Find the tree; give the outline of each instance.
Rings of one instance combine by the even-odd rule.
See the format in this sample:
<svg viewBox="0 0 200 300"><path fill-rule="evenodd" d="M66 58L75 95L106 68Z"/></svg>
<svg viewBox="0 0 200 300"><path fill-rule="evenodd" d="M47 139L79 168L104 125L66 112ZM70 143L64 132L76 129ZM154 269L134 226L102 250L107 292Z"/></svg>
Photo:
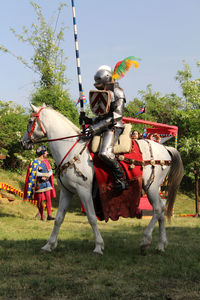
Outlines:
<svg viewBox="0 0 200 300"><path fill-rule="evenodd" d="M193 187L194 181L194 175L193 171L195 161L200 168L200 103L200 78L193 79L192 73L188 64L184 61L184 69L177 72L177 76L176 78L180 83L182 90L184 108L177 112L177 121L179 128L179 137L180 150L184 164L185 172L185 176L183 180L184 185L187 189L191 189L191 184ZM200 63L198 62L196 63L198 69L200 67Z"/></svg>
<svg viewBox="0 0 200 300"><path fill-rule="evenodd" d="M23 32L19 35L12 27L11 30L17 39L23 43L27 43L32 47L34 51L29 63L21 57L14 54L3 46L0 46L0 50L10 54L17 58L19 61L39 75L39 82L36 86L36 88L31 97L31 102L36 105L40 105L44 103L51 106L55 109L59 110L62 114L66 115L70 120L77 124L78 124L78 112L73 101L70 98L69 94L65 87L68 82L65 76L66 65L65 65L67 58L60 46L64 39L64 25L62 25L58 31L58 25L59 17L63 8L67 5L63 3L59 5L56 18L54 17L50 23L46 22L40 6L34 2L30 2L36 14L37 22L32 24L31 28L29 30L25 25L23 28Z"/></svg>
<svg viewBox="0 0 200 300"><path fill-rule="evenodd" d="M127 104L125 115L135 118L137 117L141 119L146 119L150 121L155 122L171 125L175 125L175 122L177 111L182 108L182 101L180 97L178 97L174 94L167 95L163 96L158 92L154 92L151 85L147 85L146 91L140 90L139 92L140 98L136 98ZM146 107L146 113L136 116L137 112L145 105ZM144 125L134 126L142 132Z"/></svg>
<svg viewBox="0 0 200 300"><path fill-rule="evenodd" d="M24 152L22 157L22 149L20 143L21 138L26 130L28 118L28 114L23 107L19 105L15 105L12 101L6 102L0 101L0 153L8 156L4 162L4 166L13 169L23 167L26 162L26 159L28 159L32 153Z"/></svg>
<svg viewBox="0 0 200 300"><path fill-rule="evenodd" d="M182 186L186 189L190 190L194 183L193 165L195 161L200 167L200 88L200 79L193 79L193 77L189 66L184 61L184 69L177 72L176 78L179 82L182 90L182 98L173 93L169 95L168 94L163 96L158 92L154 92L149 84L146 91L139 91L140 97L136 98L127 105L126 110L126 116L135 117L137 112L144 105L146 105L146 120L153 121L170 125L175 125L179 127L178 136L178 149L181 154L185 170L185 175L182 182ZM200 63L198 62L196 67L200 68ZM144 119L144 115L140 115L139 117Z"/></svg>

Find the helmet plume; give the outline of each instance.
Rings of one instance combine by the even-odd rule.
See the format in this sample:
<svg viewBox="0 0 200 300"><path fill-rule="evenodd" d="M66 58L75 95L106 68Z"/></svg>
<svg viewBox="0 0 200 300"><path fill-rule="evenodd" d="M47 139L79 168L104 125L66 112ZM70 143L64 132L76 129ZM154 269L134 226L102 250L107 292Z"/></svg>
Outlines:
<svg viewBox="0 0 200 300"><path fill-rule="evenodd" d="M112 81L121 79L129 69L133 64L135 68L138 68L139 64L137 61L139 60L140 61L141 59L137 57L133 56L129 56L123 60L118 62L115 66L112 77Z"/></svg>

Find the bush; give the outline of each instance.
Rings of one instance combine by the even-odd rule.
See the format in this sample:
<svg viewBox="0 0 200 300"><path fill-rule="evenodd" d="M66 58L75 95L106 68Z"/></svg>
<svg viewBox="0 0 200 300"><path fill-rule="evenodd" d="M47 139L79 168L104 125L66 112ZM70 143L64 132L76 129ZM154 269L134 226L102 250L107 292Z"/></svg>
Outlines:
<svg viewBox="0 0 200 300"><path fill-rule="evenodd" d="M0 153L6 155L6 158L1 165L5 168L14 169L19 168L23 168L29 158L31 157L32 153L23 151L20 142L23 135L26 130L28 118L29 118L28 114L22 106L17 105L10 101L6 102L0 101Z"/></svg>

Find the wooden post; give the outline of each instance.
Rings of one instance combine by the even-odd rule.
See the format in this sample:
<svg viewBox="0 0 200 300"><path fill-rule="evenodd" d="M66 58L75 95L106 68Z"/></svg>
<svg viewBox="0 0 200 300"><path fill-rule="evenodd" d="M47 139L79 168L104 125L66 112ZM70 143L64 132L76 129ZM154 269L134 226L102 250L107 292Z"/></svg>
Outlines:
<svg viewBox="0 0 200 300"><path fill-rule="evenodd" d="M0 160L2 160L6 159L6 155L0 154ZM0 189L0 198L2 198L1 187Z"/></svg>
<svg viewBox="0 0 200 300"><path fill-rule="evenodd" d="M195 217L200 217L199 212L199 192L198 179L199 171L197 163L194 163L194 167L195 181L195 202L196 212Z"/></svg>

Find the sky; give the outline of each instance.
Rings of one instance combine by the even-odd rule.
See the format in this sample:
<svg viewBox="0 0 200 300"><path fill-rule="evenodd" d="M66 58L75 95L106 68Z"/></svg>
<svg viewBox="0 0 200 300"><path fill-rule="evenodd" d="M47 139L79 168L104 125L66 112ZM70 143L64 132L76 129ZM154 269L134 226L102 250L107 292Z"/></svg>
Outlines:
<svg viewBox="0 0 200 300"><path fill-rule="evenodd" d="M181 95L179 84L175 79L178 70L183 70L183 60L188 63L196 79L199 75L195 62L200 61L200 40L199 36L200 26L200 0L194 0L74 0L75 4L82 80L83 88L86 98L88 98L89 91L94 88L94 74L101 65L109 65L113 70L117 62L129 56L136 56L141 58L140 67L136 69L132 67L119 82L125 93L127 102L132 100L139 95L139 90L145 90L148 84L152 84L152 89L162 95L174 93ZM0 0L0 43L17 55L24 57L29 61L33 54L33 49L29 46L18 41L9 28L12 27L20 34L23 26L30 28L31 24L37 22L34 10L29 0ZM0 52L0 100L13 102L28 107L35 84L39 78L33 71L20 64L16 59L8 54ZM72 18L71 0L62 1L56 0L35 0L34 2L41 6L45 19L49 23L59 4L64 2L68 4L62 12L59 21L64 23L67 27L65 33L64 42L61 46L68 59L66 63L66 77L71 80L67 88L72 98L76 102L79 97Z"/></svg>

